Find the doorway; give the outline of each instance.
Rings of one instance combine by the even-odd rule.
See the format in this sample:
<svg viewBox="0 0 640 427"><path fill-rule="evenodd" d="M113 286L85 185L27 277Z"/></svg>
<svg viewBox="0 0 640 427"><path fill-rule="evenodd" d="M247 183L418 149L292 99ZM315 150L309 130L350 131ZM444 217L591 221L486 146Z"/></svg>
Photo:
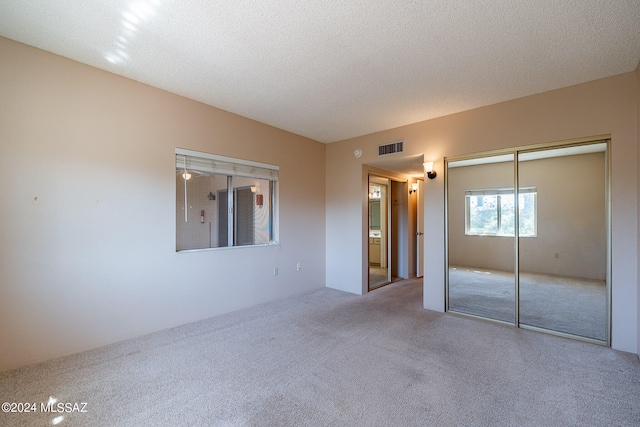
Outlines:
<svg viewBox="0 0 640 427"><path fill-rule="evenodd" d="M233 246L253 245L255 240L254 221L254 193L251 187L233 188L233 204L234 208L233 213L234 217L232 233L229 233L228 208L228 190L218 190L218 247L224 247L229 246L229 235L233 240Z"/></svg>
<svg viewBox="0 0 640 427"><path fill-rule="evenodd" d="M422 154L407 156L386 156L376 161L362 165L363 200L362 207L363 254L362 261L362 292L367 292L398 280L409 279L417 276L419 264L418 259L424 256L423 238L418 238L419 233L423 232L422 223L418 223L418 205L424 203L422 183L425 175ZM376 211L380 213L380 231L377 226L378 217ZM379 195L372 186L381 186ZM380 253L380 261L375 257ZM382 198L384 189L387 194ZM420 276L423 268L419 268Z"/></svg>
<svg viewBox="0 0 640 427"><path fill-rule="evenodd" d="M399 181L394 177L368 174L368 222L366 227L367 249L366 261L367 267L367 290L370 291L402 279L407 279L415 276L416 264L415 260L416 208L415 197L410 201L408 190L409 186L407 181Z"/></svg>

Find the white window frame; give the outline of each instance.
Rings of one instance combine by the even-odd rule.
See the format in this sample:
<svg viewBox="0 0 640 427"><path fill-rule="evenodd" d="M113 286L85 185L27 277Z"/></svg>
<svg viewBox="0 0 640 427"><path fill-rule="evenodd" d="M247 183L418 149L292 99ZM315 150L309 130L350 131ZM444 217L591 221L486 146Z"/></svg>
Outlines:
<svg viewBox="0 0 640 427"><path fill-rule="evenodd" d="M465 235L472 236L487 236L514 237L514 233L507 233L502 231L501 210L501 195L514 195L514 188L494 188L490 189L477 189L465 191ZM470 198L477 196L497 196L497 233L476 233L471 231ZM534 217L533 234L519 234L519 237L537 237L537 186L520 187L517 194L533 194L534 204ZM514 205L517 205L515 198L514 199Z"/></svg>

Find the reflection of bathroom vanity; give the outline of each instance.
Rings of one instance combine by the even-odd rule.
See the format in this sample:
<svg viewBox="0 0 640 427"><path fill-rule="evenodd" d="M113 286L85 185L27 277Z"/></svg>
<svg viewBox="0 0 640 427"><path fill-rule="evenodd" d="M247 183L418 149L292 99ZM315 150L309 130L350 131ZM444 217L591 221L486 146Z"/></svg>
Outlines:
<svg viewBox="0 0 640 427"><path fill-rule="evenodd" d="M380 266L381 262L381 252L380 248L381 242L381 223L380 200L369 200L369 264L372 265Z"/></svg>
<svg viewBox="0 0 640 427"><path fill-rule="evenodd" d="M388 180L378 179L377 183L370 183L369 190L369 226L368 230L369 246L368 250L369 254L369 266L374 267L387 268L387 252L386 247L387 243L388 193Z"/></svg>
<svg viewBox="0 0 640 427"><path fill-rule="evenodd" d="M380 265L381 261L381 231L369 231L369 260L370 264L375 264Z"/></svg>

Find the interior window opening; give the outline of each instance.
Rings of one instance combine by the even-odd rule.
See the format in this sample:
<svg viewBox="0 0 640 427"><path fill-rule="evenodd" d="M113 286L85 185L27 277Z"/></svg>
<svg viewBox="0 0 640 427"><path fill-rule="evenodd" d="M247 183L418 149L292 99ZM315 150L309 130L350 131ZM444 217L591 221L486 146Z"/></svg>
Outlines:
<svg viewBox="0 0 640 427"><path fill-rule="evenodd" d="M267 245L277 242L277 206L276 191L278 176L277 166L186 150L176 149L176 251L243 246Z"/></svg>

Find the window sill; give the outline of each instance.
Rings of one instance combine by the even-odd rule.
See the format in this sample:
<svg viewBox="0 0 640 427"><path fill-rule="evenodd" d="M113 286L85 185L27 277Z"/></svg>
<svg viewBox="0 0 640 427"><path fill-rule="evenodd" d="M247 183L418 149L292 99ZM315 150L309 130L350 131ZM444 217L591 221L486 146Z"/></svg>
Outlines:
<svg viewBox="0 0 640 427"><path fill-rule="evenodd" d="M231 246L224 247L204 248L186 249L176 250L176 253L180 254L183 253L188 253L208 251L219 251L232 250L252 248L269 247L276 246L280 247L280 244L277 240L272 242L263 244L253 245Z"/></svg>

